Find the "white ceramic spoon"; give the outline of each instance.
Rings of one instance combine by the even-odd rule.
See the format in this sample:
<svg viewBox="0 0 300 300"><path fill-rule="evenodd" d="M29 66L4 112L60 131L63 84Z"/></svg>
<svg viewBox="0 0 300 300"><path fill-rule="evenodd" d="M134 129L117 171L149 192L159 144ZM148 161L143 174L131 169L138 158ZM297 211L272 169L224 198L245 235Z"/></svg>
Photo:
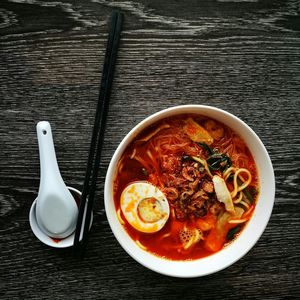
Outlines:
<svg viewBox="0 0 300 300"><path fill-rule="evenodd" d="M77 205L73 197L63 181L58 166L53 141L51 129L49 122L42 121L37 124L37 134L39 147L40 163L40 183L38 195L36 203L36 217L38 225L48 236L55 238L64 238L70 235L75 230L78 211Z"/></svg>

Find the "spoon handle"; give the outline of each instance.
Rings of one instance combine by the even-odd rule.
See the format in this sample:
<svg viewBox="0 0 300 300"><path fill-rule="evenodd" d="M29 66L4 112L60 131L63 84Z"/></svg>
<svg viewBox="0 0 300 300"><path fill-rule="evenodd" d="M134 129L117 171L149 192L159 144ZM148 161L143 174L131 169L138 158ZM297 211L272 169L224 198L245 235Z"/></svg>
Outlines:
<svg viewBox="0 0 300 300"><path fill-rule="evenodd" d="M46 181L47 185L51 189L52 184L56 183L63 182L59 169L57 162L54 146L51 128L50 123L46 121L40 121L36 127L38 140L40 161L40 174L41 178L40 183L40 189L45 186Z"/></svg>

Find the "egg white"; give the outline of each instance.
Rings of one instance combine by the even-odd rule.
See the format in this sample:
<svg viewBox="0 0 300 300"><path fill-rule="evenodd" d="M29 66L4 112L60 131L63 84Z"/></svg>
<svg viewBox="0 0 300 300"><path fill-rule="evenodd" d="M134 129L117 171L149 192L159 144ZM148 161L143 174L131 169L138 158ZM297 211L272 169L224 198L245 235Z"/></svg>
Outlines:
<svg viewBox="0 0 300 300"><path fill-rule="evenodd" d="M126 219L132 227L141 232L149 233L153 233L159 231L166 223L169 217L170 211L169 205L167 200L164 194L158 188L151 184L147 182L143 181L138 181L130 184L124 189L121 195L120 202L121 209ZM146 198L153 198L160 202L162 213L162 217L158 220L154 222L145 222L139 215L138 210L138 206L141 201Z"/></svg>

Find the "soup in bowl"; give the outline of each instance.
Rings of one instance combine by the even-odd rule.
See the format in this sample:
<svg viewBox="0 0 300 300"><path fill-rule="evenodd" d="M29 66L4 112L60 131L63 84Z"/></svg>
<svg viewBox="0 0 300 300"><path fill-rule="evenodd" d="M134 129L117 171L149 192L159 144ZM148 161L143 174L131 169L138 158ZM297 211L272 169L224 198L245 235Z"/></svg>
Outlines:
<svg viewBox="0 0 300 300"><path fill-rule="evenodd" d="M222 110L213 107L197 105L189 105L170 108L159 112L142 121L128 133L117 149L108 168L105 185L105 208L109 223L115 236L123 248L135 259L148 268L163 274L180 277L193 277L206 275L222 269L230 265L247 253L259 238L267 224L273 207L275 187L272 165L267 152L259 138L246 124L236 117Z"/></svg>

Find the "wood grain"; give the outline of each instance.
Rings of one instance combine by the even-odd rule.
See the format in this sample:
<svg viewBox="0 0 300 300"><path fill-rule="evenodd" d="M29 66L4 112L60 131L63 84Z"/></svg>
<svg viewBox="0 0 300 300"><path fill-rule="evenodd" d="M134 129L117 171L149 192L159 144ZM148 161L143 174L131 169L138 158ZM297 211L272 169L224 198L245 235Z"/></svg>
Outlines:
<svg viewBox="0 0 300 300"><path fill-rule="evenodd" d="M0 4L0 249L0 299L80 299L84 298L117 299L296 299L300 297L299 273L300 259L300 215L299 202L300 162L299 148L300 140L299 122L300 74L300 21L298 1L241 0L199 1L108 1L102 0L82 1L2 0ZM274 166L276 179L276 201L271 219L265 232L256 245L243 259L219 273L202 278L184 279L169 278L145 269L127 255L114 238L107 222L103 206L103 184L107 167L116 147L130 129L148 115L168 106L191 103L213 105L233 113L249 124L258 134L268 149ZM125 21L112 95L101 165L94 224L85 260L73 257L71 249L57 250L46 247L33 236L28 223L29 208L37 193L39 181L39 164L35 125L41 119L49 120L52 125L57 155L62 174L67 184L78 188L82 186L98 92L107 33L108 18L113 8L121 9L125 15Z"/></svg>

